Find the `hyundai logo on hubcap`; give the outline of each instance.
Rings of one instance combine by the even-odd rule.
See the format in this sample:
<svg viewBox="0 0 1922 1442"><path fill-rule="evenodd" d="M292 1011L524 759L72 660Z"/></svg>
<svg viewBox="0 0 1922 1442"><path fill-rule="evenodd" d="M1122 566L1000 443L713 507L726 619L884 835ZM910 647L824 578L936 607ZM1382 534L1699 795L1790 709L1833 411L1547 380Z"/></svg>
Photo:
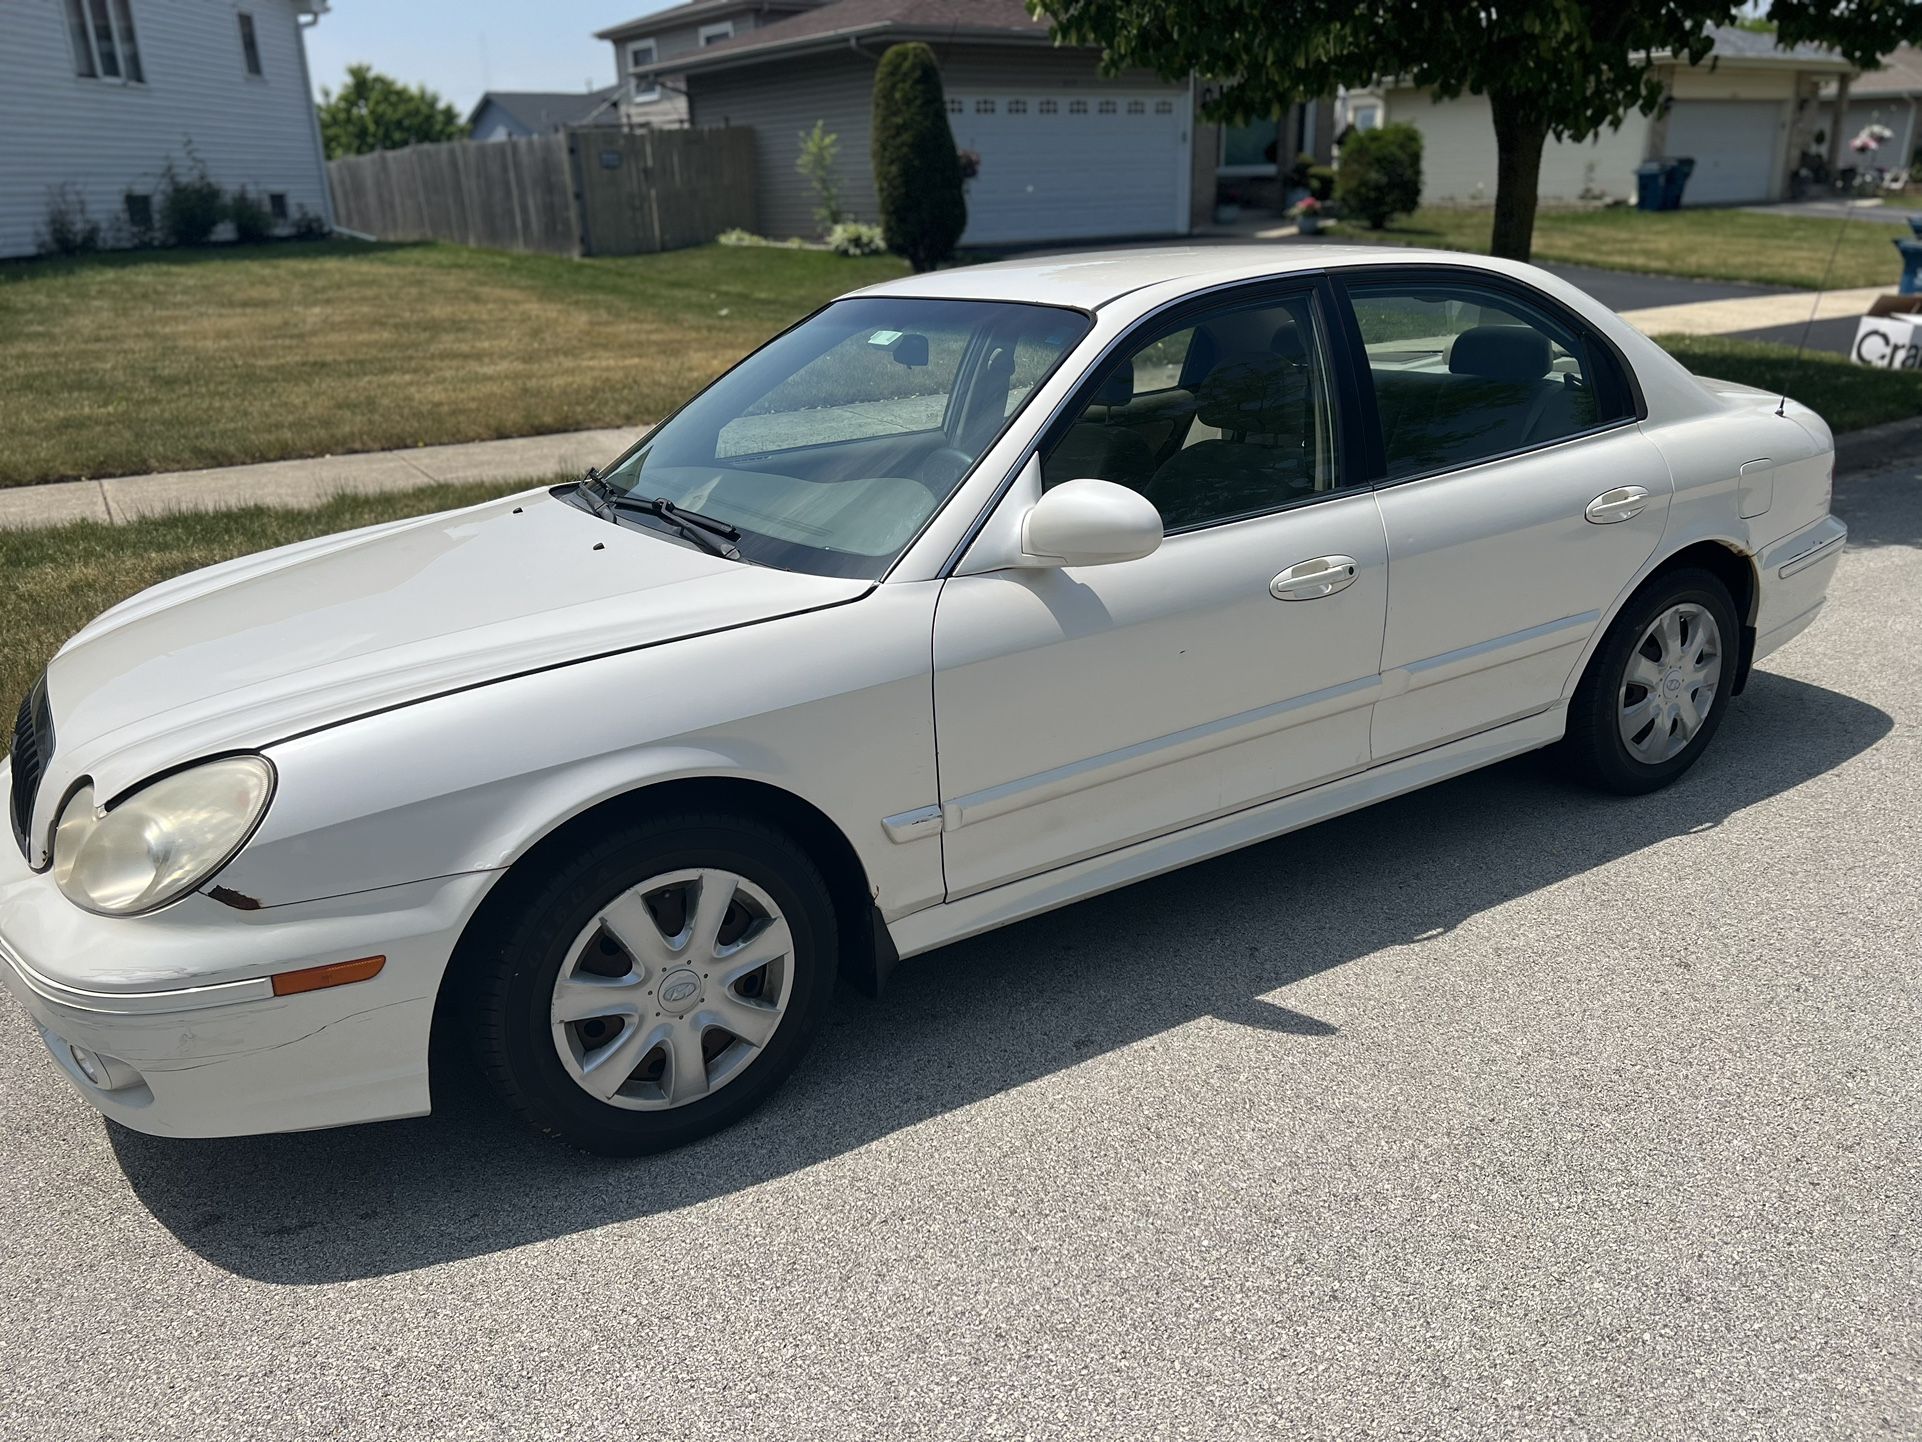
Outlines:
<svg viewBox="0 0 1922 1442"><path fill-rule="evenodd" d="M700 977L693 970L681 969L669 974L663 980L658 993L659 1001L664 1009L680 1011L695 999L701 989Z"/></svg>

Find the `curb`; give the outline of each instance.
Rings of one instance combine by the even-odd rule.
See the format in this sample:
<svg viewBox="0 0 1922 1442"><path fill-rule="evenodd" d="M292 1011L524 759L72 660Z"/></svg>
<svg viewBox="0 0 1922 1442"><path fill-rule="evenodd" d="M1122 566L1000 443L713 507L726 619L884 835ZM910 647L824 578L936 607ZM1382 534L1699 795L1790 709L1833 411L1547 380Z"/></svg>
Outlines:
<svg viewBox="0 0 1922 1442"><path fill-rule="evenodd" d="M1899 461L1922 458L1922 415L1834 436L1835 463L1838 474L1880 468Z"/></svg>

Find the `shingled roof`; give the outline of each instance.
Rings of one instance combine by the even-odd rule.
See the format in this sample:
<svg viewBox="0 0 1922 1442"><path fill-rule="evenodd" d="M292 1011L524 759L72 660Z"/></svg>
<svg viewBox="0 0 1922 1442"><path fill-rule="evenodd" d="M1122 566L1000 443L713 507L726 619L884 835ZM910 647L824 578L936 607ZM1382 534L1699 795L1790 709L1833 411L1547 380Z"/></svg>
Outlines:
<svg viewBox="0 0 1922 1442"><path fill-rule="evenodd" d="M637 73L723 68L804 49L826 48L846 40L873 37L891 39L965 39L990 42L1051 43L1049 24L1030 15L1024 0L835 0L828 4L743 33L689 55L681 55L639 69Z"/></svg>

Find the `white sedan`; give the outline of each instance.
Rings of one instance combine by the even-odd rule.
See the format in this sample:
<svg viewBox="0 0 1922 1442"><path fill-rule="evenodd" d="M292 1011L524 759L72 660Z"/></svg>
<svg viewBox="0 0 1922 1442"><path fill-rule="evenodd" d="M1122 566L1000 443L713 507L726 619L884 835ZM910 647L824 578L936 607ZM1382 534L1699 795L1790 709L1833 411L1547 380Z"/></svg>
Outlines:
<svg viewBox="0 0 1922 1442"><path fill-rule="evenodd" d="M621 1154L680 1144L736 1120L777 1088L820 1025L838 975L870 989L902 958L1534 749L1558 744L1575 773L1620 794L1663 787L1697 761L1755 661L1805 628L1822 604L1846 531L1830 514L1831 432L1803 406L1697 377L1578 290L1529 266L1421 252L1292 247L1146 250L973 267L892 282L833 302L751 355L608 467L580 482L284 548L175 579L113 608L64 645L21 708L0 790L14 842L0 847L0 971L77 1092L114 1121L151 1133L196 1137L309 1128L427 1113L436 1033L469 1042L504 1099L535 1125L581 1146Z"/></svg>

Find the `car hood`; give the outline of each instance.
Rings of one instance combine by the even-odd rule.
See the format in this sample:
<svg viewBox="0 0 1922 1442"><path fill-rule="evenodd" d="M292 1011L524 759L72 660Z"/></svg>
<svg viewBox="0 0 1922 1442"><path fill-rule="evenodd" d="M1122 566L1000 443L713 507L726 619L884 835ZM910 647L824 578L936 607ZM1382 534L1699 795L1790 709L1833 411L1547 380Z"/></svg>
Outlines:
<svg viewBox="0 0 1922 1442"><path fill-rule="evenodd" d="M135 596L96 619L61 648L47 675L56 748L40 796L55 799L79 776L92 777L97 794L109 797L166 768L221 751L257 747L342 720L529 671L852 601L874 583L780 571L716 557L649 529L608 523L540 490L464 510L397 522L271 551L186 575Z"/></svg>

